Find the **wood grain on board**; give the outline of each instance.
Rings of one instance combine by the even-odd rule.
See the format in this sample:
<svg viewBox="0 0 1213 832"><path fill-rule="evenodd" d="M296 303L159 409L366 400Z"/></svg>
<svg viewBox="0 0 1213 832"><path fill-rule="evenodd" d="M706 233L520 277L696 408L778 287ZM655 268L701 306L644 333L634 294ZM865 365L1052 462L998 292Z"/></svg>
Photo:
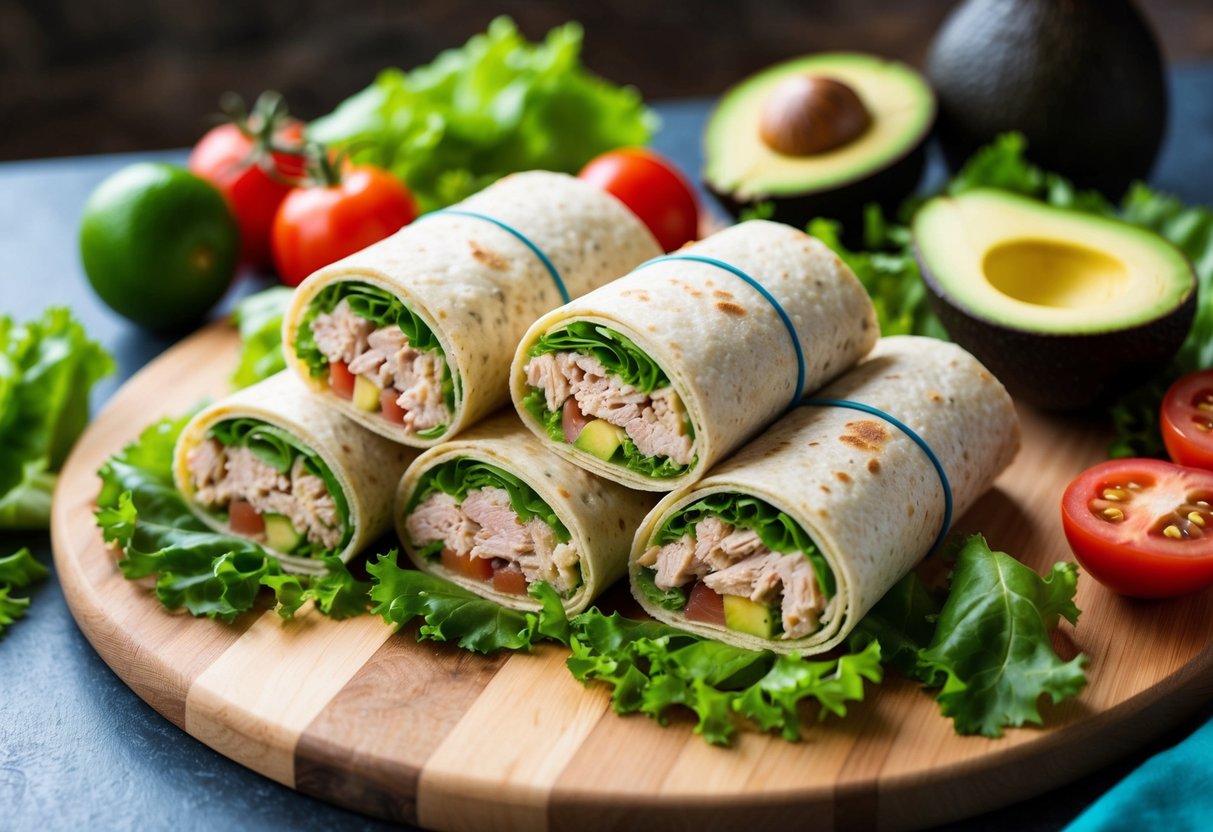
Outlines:
<svg viewBox="0 0 1213 832"><path fill-rule="evenodd" d="M230 626L165 612L143 584L124 581L92 521L97 466L154 418L184 411L203 396L223 393L236 348L235 332L218 323L179 344L128 382L89 428L64 468L54 505L53 534L57 568L75 618L100 655L139 695L174 723L236 761L294 788L365 813L440 829L593 830L640 824L650 828L717 828L783 821L824 829L903 829L930 825L995 808L1075 779L1160 734L1213 695L1213 650L1207 644L1213 617L1213 591L1167 603L1134 602L1112 595L1087 577L1079 581L1080 624L1061 626L1054 641L1064 658L1083 651L1090 659L1088 685L1079 697L1056 706L1044 703L1045 727L1009 730L1002 740L957 736L919 685L891 674L843 719L807 717L799 744L745 730L731 749L713 748L692 733L692 720L676 713L666 729L645 718L614 716L605 687L582 688L564 668L565 650L547 645L530 654L474 656L449 645L416 642L412 628L396 635L377 618L333 622L305 609L292 623L267 610L252 611ZM1091 425L1021 409L1025 445L1013 467L958 524L1041 571L1070 555L1059 527L1058 494L1076 473L1102 457L1106 436Z"/></svg>

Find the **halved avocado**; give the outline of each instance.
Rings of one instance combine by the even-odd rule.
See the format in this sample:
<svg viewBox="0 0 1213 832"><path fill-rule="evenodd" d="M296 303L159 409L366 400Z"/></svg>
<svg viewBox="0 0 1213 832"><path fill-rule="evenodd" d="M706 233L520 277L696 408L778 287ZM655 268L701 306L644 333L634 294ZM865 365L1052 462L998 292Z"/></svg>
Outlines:
<svg viewBox="0 0 1213 832"><path fill-rule="evenodd" d="M1196 309L1196 279L1190 263L1176 247L1150 231L1111 219L1055 207L998 190L975 190L959 196L933 198L916 213L912 226L915 253L930 293L931 305L950 335L998 376L1014 396L1048 409L1073 409L1095 404L1118 391L1124 391L1164 365L1185 339Z"/></svg>
<svg viewBox="0 0 1213 832"><path fill-rule="evenodd" d="M935 97L923 77L905 65L858 53L825 53L792 60L766 69L726 91L709 121L705 133L704 183L734 215L757 203L771 202L775 219L800 226L818 215L842 220L845 228L858 233L864 205L877 201L890 212L915 189L924 168L926 141L935 117Z"/></svg>

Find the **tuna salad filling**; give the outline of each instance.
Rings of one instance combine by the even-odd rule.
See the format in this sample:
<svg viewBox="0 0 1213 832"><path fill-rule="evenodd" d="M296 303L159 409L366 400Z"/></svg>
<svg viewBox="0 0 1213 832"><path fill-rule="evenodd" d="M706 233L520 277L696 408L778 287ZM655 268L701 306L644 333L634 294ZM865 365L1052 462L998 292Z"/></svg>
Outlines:
<svg viewBox="0 0 1213 832"><path fill-rule="evenodd" d="M530 391L522 401L526 409L545 429L554 441L570 444L599 458L654 478L679 477L696 463L695 432L690 418L665 372L631 340L613 330L586 322L573 322L565 328L544 334L529 352L525 372Z"/></svg>
<svg viewBox="0 0 1213 832"><path fill-rule="evenodd" d="M568 530L544 500L521 479L497 467L468 457L461 457L433 467L422 475L406 508L405 526L411 545L423 557L460 576L490 584L496 591L525 595L531 582L544 581L567 599L582 585L580 558Z"/></svg>
<svg viewBox="0 0 1213 832"><path fill-rule="evenodd" d="M326 383L334 394L351 401L358 410L377 414L423 439L435 438L444 434L455 412L457 382L435 335L426 324L397 297L378 287L353 281L343 281L324 287L309 304L296 337L295 352L308 367L311 376Z"/></svg>
<svg viewBox="0 0 1213 832"><path fill-rule="evenodd" d="M831 570L815 544L791 517L761 500L741 493L712 494L678 511L655 534L648 549L638 559L637 585L650 601L666 609L683 612L687 618L768 639L801 639L814 633L831 614L836 584Z"/></svg>
<svg viewBox="0 0 1213 832"><path fill-rule="evenodd" d="M255 540L279 552L301 557L321 557L338 554L352 536L348 505L340 487L326 462L288 432L257 419L241 418L217 423L187 456L193 500L226 524L232 533Z"/></svg>

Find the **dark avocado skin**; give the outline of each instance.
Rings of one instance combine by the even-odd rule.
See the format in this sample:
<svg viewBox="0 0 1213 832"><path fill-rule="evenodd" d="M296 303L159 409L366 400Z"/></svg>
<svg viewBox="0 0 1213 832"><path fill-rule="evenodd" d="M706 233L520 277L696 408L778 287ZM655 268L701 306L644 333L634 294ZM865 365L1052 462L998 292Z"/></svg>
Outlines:
<svg viewBox="0 0 1213 832"><path fill-rule="evenodd" d="M1133 179L1144 179L1151 169L1162 139L1167 116L1167 94L1160 51L1148 24L1129 0L967 0L947 18L931 49L926 72L939 100L938 132L949 166L956 171L973 152L1002 133L1015 130L1027 136L1029 157L1038 164L1068 177L1080 186L1097 188L1112 199L1118 198Z"/></svg>
<svg viewBox="0 0 1213 832"><path fill-rule="evenodd" d="M715 190L709 181L704 184L733 217L739 217L742 211L759 203L768 202L774 206L773 220L802 228L812 219L822 217L837 220L842 223L844 243L853 247L862 245L864 206L873 202L879 204L887 216L894 215L902 202L915 191L925 168L928 131L914 148L890 165L855 181L826 190L810 192L790 197L769 197L740 202L727 193Z"/></svg>
<svg viewBox="0 0 1213 832"><path fill-rule="evenodd" d="M1130 328L1097 333L1077 334L1042 333L1007 327L956 304L932 274L917 244L913 251L926 285L931 306L951 338L984 364L1016 399L1050 410L1078 410L1103 403L1145 381L1162 369L1184 341L1196 314L1197 292L1193 289L1179 306L1155 319Z"/></svg>

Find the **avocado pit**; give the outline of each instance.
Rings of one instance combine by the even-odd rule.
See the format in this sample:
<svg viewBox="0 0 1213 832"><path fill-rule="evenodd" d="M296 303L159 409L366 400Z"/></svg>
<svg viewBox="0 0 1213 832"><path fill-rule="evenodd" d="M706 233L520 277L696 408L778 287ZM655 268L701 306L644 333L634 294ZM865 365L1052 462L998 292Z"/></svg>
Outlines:
<svg viewBox="0 0 1213 832"><path fill-rule="evenodd" d="M759 126L760 137L769 148L784 155L798 157L817 155L837 149L855 140L867 130L872 122L871 114L854 90L844 82L825 75L797 74L785 78L774 87L764 106Z"/></svg>

